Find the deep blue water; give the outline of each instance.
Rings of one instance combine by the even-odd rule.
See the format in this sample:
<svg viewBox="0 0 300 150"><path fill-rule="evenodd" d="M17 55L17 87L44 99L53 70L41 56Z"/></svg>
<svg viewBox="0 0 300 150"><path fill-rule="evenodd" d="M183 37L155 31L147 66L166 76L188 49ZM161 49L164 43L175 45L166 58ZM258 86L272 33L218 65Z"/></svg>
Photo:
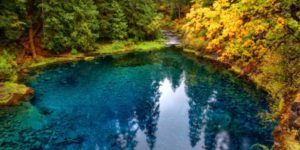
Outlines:
<svg viewBox="0 0 300 150"><path fill-rule="evenodd" d="M140 54L132 54L101 58L95 61L58 65L47 68L31 74L32 78L27 80L27 84L35 89L35 97L29 102L25 102L15 108L5 108L0 110L0 149L32 149L75 150L79 149L88 150L109 150L130 149L145 150L149 149L164 150L187 150L191 149L224 150L247 150L255 143L271 145L272 141L271 135L273 128L271 124L263 123L258 114L268 111L266 105L262 103L266 98L265 94L231 74L210 63L203 60L196 61L177 52L171 51L163 51Z"/></svg>

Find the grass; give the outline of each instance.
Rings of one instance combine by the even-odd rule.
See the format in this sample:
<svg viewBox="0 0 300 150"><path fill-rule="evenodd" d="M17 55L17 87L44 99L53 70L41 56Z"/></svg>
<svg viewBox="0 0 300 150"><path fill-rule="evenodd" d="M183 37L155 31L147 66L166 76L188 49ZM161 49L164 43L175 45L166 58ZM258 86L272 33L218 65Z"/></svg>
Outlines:
<svg viewBox="0 0 300 150"><path fill-rule="evenodd" d="M134 52L144 52L153 51L161 49L165 47L165 41L163 40L158 40L154 41L144 41L140 42L124 41L115 41L111 43L103 43L98 45L96 49L97 50L91 53L93 54L103 54L110 55L123 53Z"/></svg>
<svg viewBox="0 0 300 150"><path fill-rule="evenodd" d="M49 64L54 64L59 63L70 62L80 60L80 57L75 57L77 56L69 55L71 56L63 57L55 57L43 58L39 59L35 62L32 62L32 61L28 63L23 65L23 68L29 68L27 69L37 68L45 66Z"/></svg>
<svg viewBox="0 0 300 150"><path fill-rule="evenodd" d="M96 57L105 56L109 55L124 54L134 52L146 52L159 50L165 47L165 42L163 39L159 39L161 40L135 42L128 40L130 41L115 41L111 43L101 43L97 45L95 51L94 51L87 53L71 53L68 55L57 57L55 57L41 58L36 61L30 61L30 62L23 65L22 66L23 69L30 69L42 67L52 64L57 64L61 63L70 62L81 60L85 60L87 61L92 60Z"/></svg>
<svg viewBox="0 0 300 150"><path fill-rule="evenodd" d="M165 47L165 45L164 41L150 41L146 42L141 42L136 44L133 49L144 52L156 50L161 49Z"/></svg>

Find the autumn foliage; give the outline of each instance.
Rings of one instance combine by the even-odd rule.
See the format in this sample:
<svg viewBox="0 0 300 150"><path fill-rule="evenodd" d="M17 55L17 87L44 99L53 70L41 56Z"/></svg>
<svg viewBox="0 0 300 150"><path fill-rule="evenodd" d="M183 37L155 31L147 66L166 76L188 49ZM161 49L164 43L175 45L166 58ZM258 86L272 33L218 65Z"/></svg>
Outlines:
<svg viewBox="0 0 300 150"><path fill-rule="evenodd" d="M299 20L300 16L300 12L292 8L299 8L300 3L294 0L287 0L283 1L273 0L242 0L238 1L224 0L215 0L211 6L203 5L203 1L195 1L190 11L182 22L184 22L180 29L183 35L186 46L197 50L206 55L212 55L217 56L217 59L231 66L233 70L241 73L247 75L260 85L261 85L270 93L277 98L282 99L289 94L299 90L300 80L300 24Z"/></svg>

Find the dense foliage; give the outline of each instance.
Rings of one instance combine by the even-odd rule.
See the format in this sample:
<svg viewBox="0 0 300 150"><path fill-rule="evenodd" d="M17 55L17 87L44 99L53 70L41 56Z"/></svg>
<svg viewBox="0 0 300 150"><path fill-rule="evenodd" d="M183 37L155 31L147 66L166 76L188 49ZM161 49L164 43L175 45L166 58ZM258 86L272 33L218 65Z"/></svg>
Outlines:
<svg viewBox="0 0 300 150"><path fill-rule="evenodd" d="M99 12L98 17L100 29L100 33L99 34L101 39L106 39L117 40L124 39L128 37L128 25L126 17L123 9L119 3L118 1L114 0L111 2L103 0L97 0L96 3Z"/></svg>
<svg viewBox="0 0 300 150"><path fill-rule="evenodd" d="M3 50L2 54L1 52L0 55L0 81L4 80L9 79L13 81L14 79L15 81L17 77L16 76L16 65L14 56L8 54L7 50Z"/></svg>
<svg viewBox="0 0 300 150"><path fill-rule="evenodd" d="M81 1L79 0L67 0L65 1L49 0L49 2L43 4L44 11L45 15L44 20L44 31L43 35L45 46L45 48L55 51L63 51L67 49L79 49L84 51L93 49L93 45L98 37L97 31L99 27L97 20L98 11L92 0Z"/></svg>
<svg viewBox="0 0 300 150"><path fill-rule="evenodd" d="M10 42L21 41L24 46L34 57L36 54L36 47L40 47L51 52L62 52L73 49L81 51L93 50L94 46L98 40L119 40L131 38L138 40L153 39L158 37L160 25L160 16L157 11L155 3L151 0L136 0L132 1L124 0L112 0L108 1L100 0L88 0L84 1L78 0L68 0L64 1L48 0L41 1L25 0L4 0L0 2L1 13L0 11L0 42L2 45Z"/></svg>
<svg viewBox="0 0 300 150"><path fill-rule="evenodd" d="M185 15L189 10L192 0L157 0L157 2L160 6L159 11L161 11L164 15L165 13L165 17L170 17L171 20L183 18Z"/></svg>
<svg viewBox="0 0 300 150"><path fill-rule="evenodd" d="M66 0L62 1L52 0L0 0L0 74L1 78L0 80L9 79L11 75L15 73L15 61L24 59L29 56L35 59L41 55L47 55L52 53L57 54L57 53L70 52L73 54L80 52L92 51L97 49L101 43L106 43L111 41L120 40L138 41L143 40L153 40L159 38L160 34L161 20L161 16L158 12L157 6L153 0Z"/></svg>
<svg viewBox="0 0 300 150"><path fill-rule="evenodd" d="M246 75L250 76L253 80L266 88L273 95L282 98L287 94L299 90L300 80L300 24L299 20L300 16L300 4L299 0L287 0L283 1L271 0L261 1L263 0L240 0L236 1L226 0L217 0L213 1L195 1L190 11L187 16L183 21L183 26L180 28L184 36L184 42L190 47L195 48L204 54L211 55L219 60L232 66L232 69Z"/></svg>
<svg viewBox="0 0 300 150"><path fill-rule="evenodd" d="M111 4L111 7L113 11L112 16L110 18L111 30L109 34L110 35L110 39L114 40L123 39L127 38L128 32L127 34L128 27L126 18L122 8L118 2L114 0L113 1Z"/></svg>
<svg viewBox="0 0 300 150"><path fill-rule="evenodd" d="M159 17L157 12L156 9L155 3L151 0L125 0L120 2L124 8L124 11L126 15L126 17L128 21L129 30L128 31L129 36L135 39L136 40L148 39L152 39L157 36L157 32L160 26L158 25L157 24L157 17Z"/></svg>
<svg viewBox="0 0 300 150"><path fill-rule="evenodd" d="M16 40L20 38L24 30L25 26L26 25L24 16L22 16L22 14L26 14L26 5L25 1L13 0L2 0L0 3L0 42L4 43Z"/></svg>

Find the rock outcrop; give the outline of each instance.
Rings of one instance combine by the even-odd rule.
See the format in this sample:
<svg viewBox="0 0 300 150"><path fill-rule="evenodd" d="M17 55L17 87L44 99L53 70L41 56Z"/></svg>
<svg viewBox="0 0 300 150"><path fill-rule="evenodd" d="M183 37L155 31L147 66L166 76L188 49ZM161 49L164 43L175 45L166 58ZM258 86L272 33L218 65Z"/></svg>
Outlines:
<svg viewBox="0 0 300 150"><path fill-rule="evenodd" d="M3 82L5 83L0 83L0 107L3 106L7 106L18 105L21 100L23 100L27 99L31 96L32 96L34 92L31 88L26 86L27 85L15 83L9 82Z"/></svg>

